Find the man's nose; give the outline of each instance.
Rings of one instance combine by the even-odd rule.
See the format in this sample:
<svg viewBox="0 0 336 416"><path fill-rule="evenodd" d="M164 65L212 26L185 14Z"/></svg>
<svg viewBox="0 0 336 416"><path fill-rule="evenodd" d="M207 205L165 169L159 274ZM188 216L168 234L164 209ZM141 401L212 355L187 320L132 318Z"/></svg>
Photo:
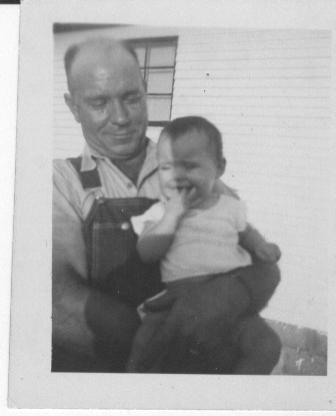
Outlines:
<svg viewBox="0 0 336 416"><path fill-rule="evenodd" d="M122 101L118 99L114 100L112 100L109 104L109 109L108 107L110 121L114 124L123 125L128 123L129 121L129 116L128 111L126 107Z"/></svg>

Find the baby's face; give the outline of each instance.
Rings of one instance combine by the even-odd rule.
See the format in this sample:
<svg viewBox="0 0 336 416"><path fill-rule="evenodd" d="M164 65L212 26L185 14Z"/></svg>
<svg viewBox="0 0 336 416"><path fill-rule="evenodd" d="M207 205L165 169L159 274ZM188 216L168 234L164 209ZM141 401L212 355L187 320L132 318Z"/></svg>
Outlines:
<svg viewBox="0 0 336 416"><path fill-rule="evenodd" d="M204 201L212 195L215 182L222 173L213 157L208 149L209 140L205 136L203 132L193 131L184 135L172 142L169 136L164 135L160 137L158 148L159 176L161 191L167 199L171 198L175 193L184 190L189 194L192 190L193 198L198 201Z"/></svg>

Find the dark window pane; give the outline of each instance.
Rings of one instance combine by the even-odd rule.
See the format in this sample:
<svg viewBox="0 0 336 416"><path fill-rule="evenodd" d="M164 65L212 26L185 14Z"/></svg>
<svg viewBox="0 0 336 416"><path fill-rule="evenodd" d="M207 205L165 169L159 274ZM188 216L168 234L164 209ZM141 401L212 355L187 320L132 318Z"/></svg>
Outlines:
<svg viewBox="0 0 336 416"><path fill-rule="evenodd" d="M148 75L148 90L147 88L148 93L172 93L173 77L173 70L167 69L150 69Z"/></svg>
<svg viewBox="0 0 336 416"><path fill-rule="evenodd" d="M150 121L156 121L169 120L170 116L171 101L171 97L150 96L150 94L147 98L149 118Z"/></svg>
<svg viewBox="0 0 336 416"><path fill-rule="evenodd" d="M167 46L163 45L161 46L153 46L150 48L149 63L150 66L174 66L175 58L175 53L176 47L167 45Z"/></svg>

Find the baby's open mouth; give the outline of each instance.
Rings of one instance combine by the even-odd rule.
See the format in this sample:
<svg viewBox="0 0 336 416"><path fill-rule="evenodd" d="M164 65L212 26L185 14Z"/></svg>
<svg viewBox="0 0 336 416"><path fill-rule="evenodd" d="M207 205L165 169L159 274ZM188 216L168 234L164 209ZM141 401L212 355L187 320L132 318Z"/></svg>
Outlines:
<svg viewBox="0 0 336 416"><path fill-rule="evenodd" d="M190 192L193 187L194 186L189 185L185 185L183 186L177 186L176 188L179 193L183 191L184 189L186 192Z"/></svg>

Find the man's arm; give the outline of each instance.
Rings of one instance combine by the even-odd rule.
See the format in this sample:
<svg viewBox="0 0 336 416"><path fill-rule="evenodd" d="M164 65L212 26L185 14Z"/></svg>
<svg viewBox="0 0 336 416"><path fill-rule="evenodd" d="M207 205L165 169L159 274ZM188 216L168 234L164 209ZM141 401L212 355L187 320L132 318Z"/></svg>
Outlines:
<svg viewBox="0 0 336 416"><path fill-rule="evenodd" d="M82 220L77 212L76 203L76 191L68 188L67 183L77 180L76 176L71 176L71 171L67 172L67 166L62 165L59 170L55 169L53 199L53 257L52 280L52 301L53 305L52 314L53 346L55 351L60 347L72 356L79 356L85 367L86 363L83 357L87 357L95 368L107 370L111 368L121 370L121 366L126 360L131 345L131 341L139 324L139 318L135 309L116 301L112 296L87 285L86 249L82 233ZM103 355L97 353L97 346ZM65 368L61 371L70 371Z"/></svg>
<svg viewBox="0 0 336 416"><path fill-rule="evenodd" d="M82 234L81 225L81 220L70 202L60 176L55 176L53 194L53 231L52 235L53 239L52 254L52 292L53 314L53 342L57 345L62 345L75 351L91 355L93 354L92 346L93 334L86 322L84 311L87 300L90 295L90 289L85 285L86 269L85 247Z"/></svg>

